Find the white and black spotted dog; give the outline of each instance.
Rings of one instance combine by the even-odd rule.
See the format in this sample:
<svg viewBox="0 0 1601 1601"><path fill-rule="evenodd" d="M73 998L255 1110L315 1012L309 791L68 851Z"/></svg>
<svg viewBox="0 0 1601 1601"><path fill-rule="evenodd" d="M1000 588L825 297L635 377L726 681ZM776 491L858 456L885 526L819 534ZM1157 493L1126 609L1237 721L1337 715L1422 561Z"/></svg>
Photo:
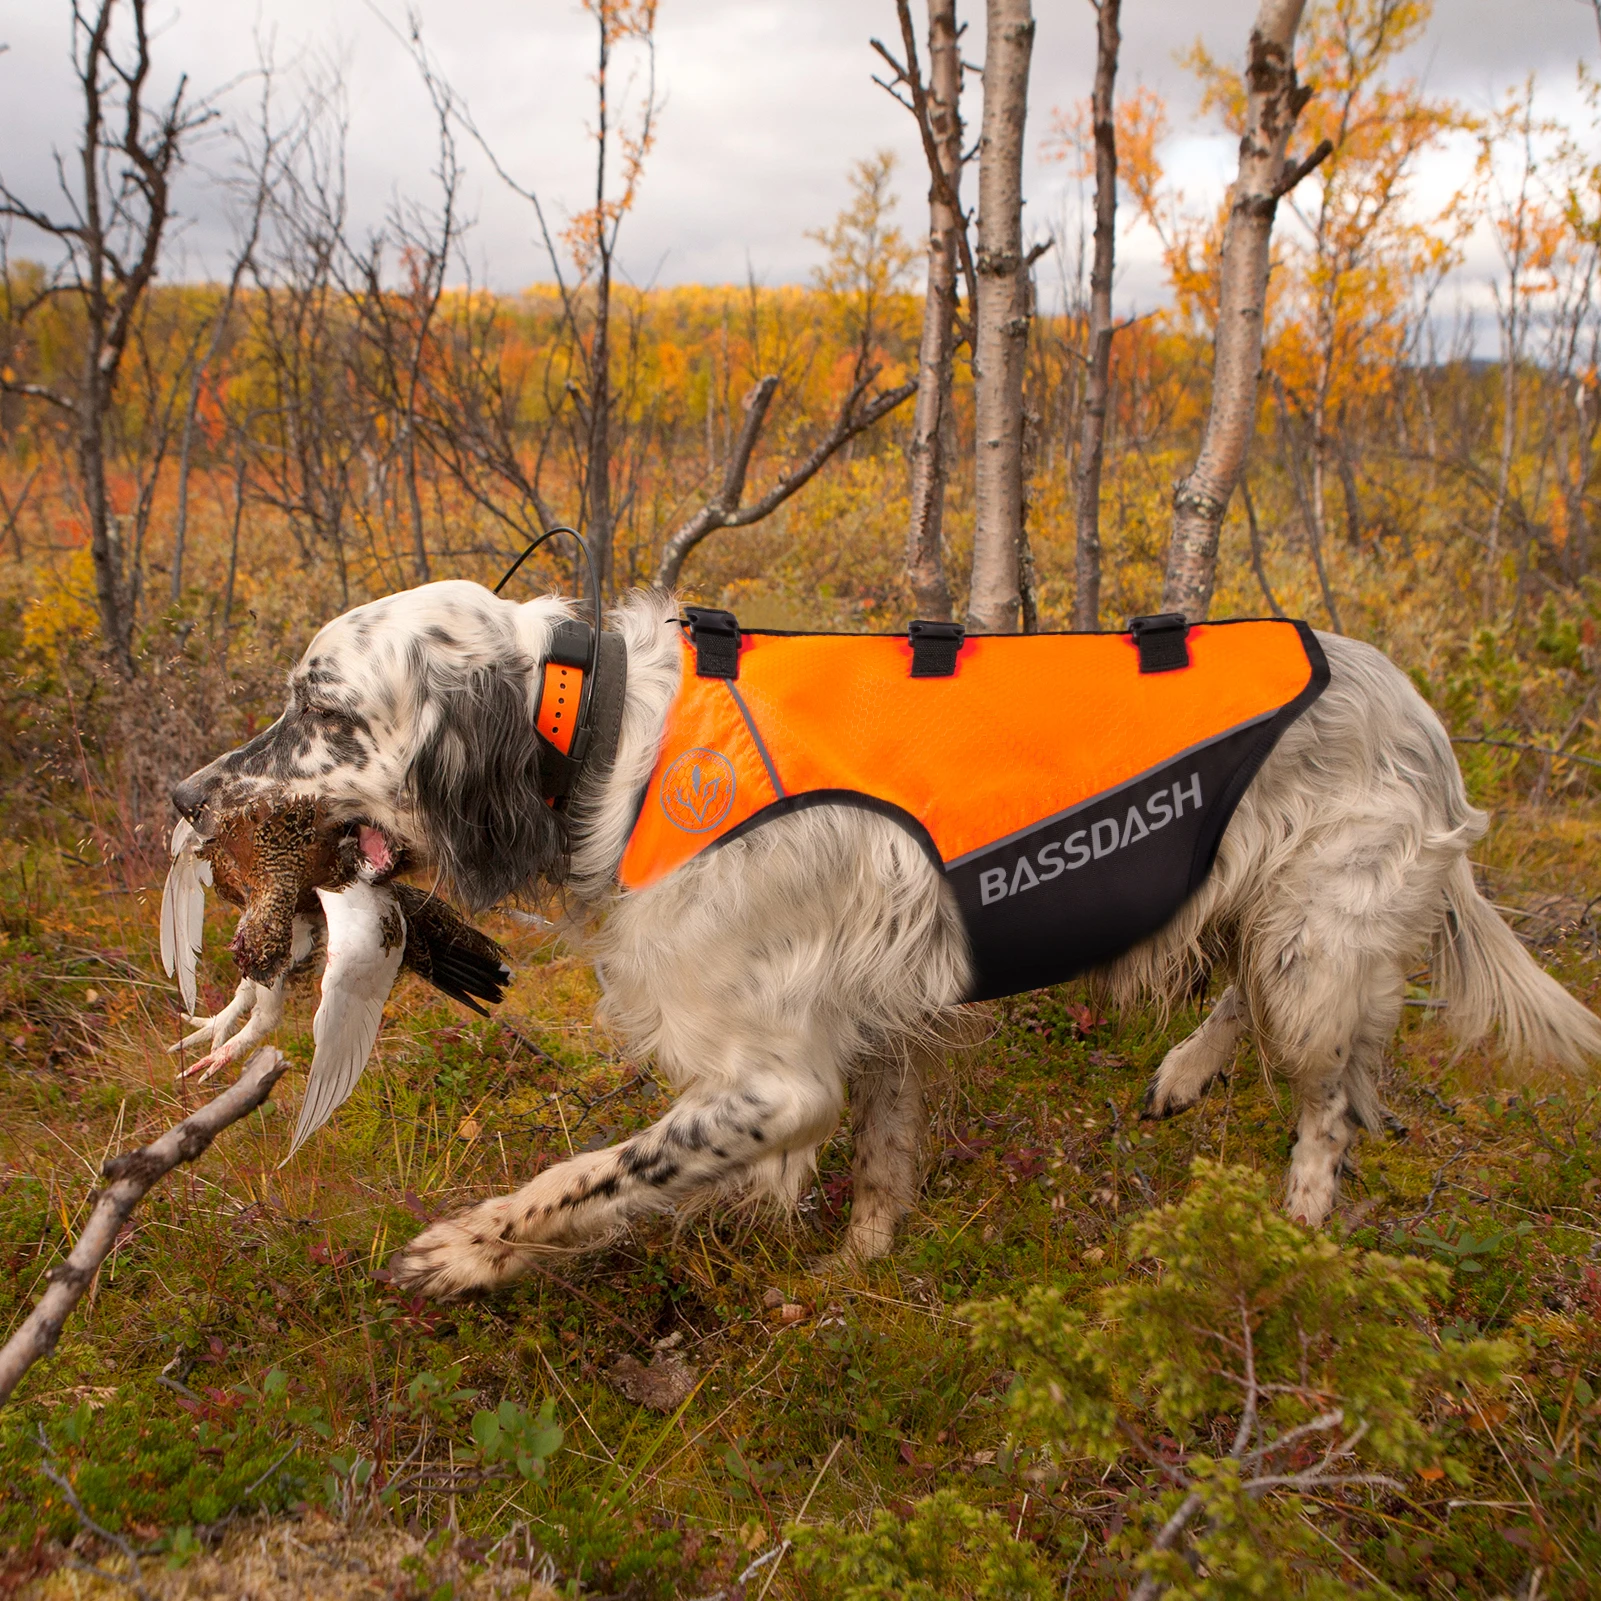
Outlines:
<svg viewBox="0 0 1601 1601"><path fill-rule="evenodd" d="M969 1020L967 942L946 881L905 828L869 810L828 804L793 813L701 855L646 890L622 893L615 876L682 671L677 603L658 592L629 597L610 619L627 661L612 763L581 772L564 814L551 810L550 752L534 734L546 656L571 607L554 597L513 604L470 582L438 582L358 607L321 629L291 677L289 706L273 727L180 784L173 800L194 821L212 804L272 789L317 800L332 823L381 829L395 857L440 872L473 909L560 885L604 987L604 1016L677 1092L672 1110L642 1134L551 1167L523 1187L426 1228L394 1262L398 1281L437 1296L496 1286L520 1276L534 1251L595 1245L637 1216L739 1189L796 1196L849 1100L854 1146L847 1254L862 1260L885 1252L918 1190L925 1071ZM1510 1054L1575 1066L1601 1055L1601 1022L1537 967L1475 888L1466 854L1487 823L1469 803L1444 729L1403 675L1372 647L1320 635L1331 673L1327 690L1284 733L1238 803L1207 881L1169 925L1102 973L1111 999L1178 995L1210 964L1231 979L1201 1027L1169 1051L1150 1084L1146 1110L1160 1117L1190 1107L1229 1065L1244 1032L1293 1088L1299 1109L1285 1205L1314 1225L1331 1210L1342 1159L1357 1129L1381 1122L1374 1076L1400 1017L1408 971L1430 959L1447 1018L1464 1041L1498 1026Z"/></svg>

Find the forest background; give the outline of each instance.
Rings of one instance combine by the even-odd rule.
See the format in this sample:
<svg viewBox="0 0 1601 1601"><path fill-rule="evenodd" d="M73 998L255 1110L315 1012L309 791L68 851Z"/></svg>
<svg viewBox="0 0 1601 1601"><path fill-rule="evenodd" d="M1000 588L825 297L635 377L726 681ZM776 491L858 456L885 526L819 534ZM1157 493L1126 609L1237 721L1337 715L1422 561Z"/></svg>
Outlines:
<svg viewBox="0 0 1601 1601"><path fill-rule="evenodd" d="M116 263L86 261L85 224L49 196L11 196L0 273L0 815L5 825L1 1243L13 1267L12 1322L81 1219L100 1152L173 1115L149 896L164 869L171 782L277 716L284 673L318 623L351 604L429 578L495 580L540 528L569 521L597 548L606 595L664 576L750 625L892 631L919 613L929 505L913 403L927 328L919 173L865 151L810 285L630 286L615 265L661 127L655 94L607 97L625 67L648 86L654 4L598 1L594 200L559 223L517 173L501 172L548 247L553 282L508 295L473 282L463 162L496 155L416 30L398 29L435 118L435 171L369 231L351 225L338 77L260 69L250 118L225 122L203 98L165 101L119 156L114 83L102 187ZM392 1302L371 1275L406 1228L506 1177L509 1134L544 1156L638 1125L660 1092L591 1028L593 981L529 924L497 921L523 975L500 1024L470 1024L406 990L361 1093L298 1173L276 1175L273 1122L204 1180L156 1200L53 1366L0 1422L6 1583L59 1567L87 1517L141 1542L79 1538L98 1563L183 1563L234 1538L251 1506L366 1527L403 1514L413 1593L474 1584L486 1550L646 1596L674 1539L688 1593L742 1594L747 1562L783 1560L786 1520L889 1506L901 1523L806 1569L817 1594L905 1594L909 1545L987 1552L949 1574L950 1594L1021 1594L1008 1562L1105 1596L1128 1593L1180 1446L1153 1432L1153 1468L1017 1447L1001 1398L1039 1328L970 1348L958 1298L1050 1281L1082 1305L1143 1271L1119 1219L1183 1194L1195 1154L1273 1166L1283 1156L1271 1091L1247 1082L1191 1121L1134 1134L1138 1078L1194 1015L1106 1021L1077 989L1009 1004L947 1113L917 1239L866 1288L817 1292L801 1267L810 1244L710 1221L637 1242L505 1306L435 1311ZM1410 672L1452 731L1475 799L1503 816L1478 866L1540 956L1594 1004L1601 939L1591 917L1601 690L1601 77L1575 67L1576 120L1552 122L1532 78L1487 112L1433 93L1398 64L1436 19L1427 0L1317 0L1296 44L1307 101L1290 157L1324 155L1279 202L1248 458L1223 519L1211 615L1284 614L1373 641ZM1438 1400L1407 1461L1412 1501L1327 1494L1233 1529L1269 1593L1316 1593L1327 1572L1425 1594L1594 1594L1601 1332L1593 1089L1497 1097L1488 1066L1449 1058L1418 992L1389 1096L1409 1122L1335 1232L1469 1275L1430 1281L1437 1329L1529 1340L1516 1395ZM1208 427L1225 209L1188 198L1165 170L1175 134L1162 99L1141 88L1115 104L1121 214L1158 238L1171 295L1163 309L1111 327L1098 495L1099 591L1087 620L1081 487L1097 345L1089 225L1025 241L1016 618L1021 628L1110 627L1162 607L1175 496ZM960 261L933 554L954 614L964 615L981 518L971 299ZM165 282L140 220L203 132L236 229L229 269L216 283ZM685 1330L707 1389L664 1469L640 1451L634 1382L608 1363L621 1330L658 1373ZM1090 186L1097 156L1090 107L1033 108L1026 137ZM1198 46L1187 53L1207 114L1237 133L1247 108L1239 73ZM1469 181L1430 209L1419 167L1448 141L1475 153ZM1490 237L1500 266L1476 318L1460 308L1469 240ZM1211 1238L1255 1203L1227 1176L1200 1185ZM849 1184L827 1157L806 1226L837 1227ZM515 582L582 592L580 564L544 551ZM531 1464L509 1525L496 1441L501 1427ZM528 1393L501 1421L462 1435L474 1399ZM560 1407L568 1445L547 1483L544 1399ZM78 260L21 247L30 211ZM887 53L908 65L886 6Z"/></svg>
<svg viewBox="0 0 1601 1601"><path fill-rule="evenodd" d="M0 619L10 668L0 725L8 805L46 806L57 778L78 787L83 753L53 713L68 692L116 717L117 685L139 681L140 755L111 726L87 743L135 838L158 824L168 778L252 726L312 625L355 602L428 577L496 578L533 531L571 521L599 548L607 593L661 575L667 544L737 478L751 527L698 531L680 581L690 597L728 606L751 624L880 630L902 626L914 608L905 567L912 406L922 308L916 229L896 195L920 179L871 154L851 173L853 203L815 235L826 255L810 286L638 289L616 280L615 242L647 178L659 107L651 91L602 136L596 201L552 235L535 191L524 192L560 283L506 296L472 285L461 150L479 134L416 34L407 40L438 119L438 160L429 191L397 198L380 229L352 235L337 79L296 76L294 104L265 65L255 121L221 128L201 101L177 112L226 146L236 245L227 282L140 286L104 410L107 577L90 563L94 517L76 452L85 309L51 263L5 256L0 281ZM1303 79L1316 85L1296 142L1333 151L1283 202L1276 228L1254 446L1224 527L1213 615L1283 612L1371 640L1421 675L1459 734L1581 745L1595 704L1589 693L1601 229L1597 80L1580 62L1575 84L1587 127L1548 121L1531 77L1487 115L1431 93L1394 64L1430 23L1431 6L1411 0L1341 0L1313 8L1298 46ZM1112 338L1103 477L1101 627L1158 608L1172 497L1206 425L1223 209L1194 206L1163 172L1173 130L1158 95L1142 87L1117 105L1121 218L1155 230L1171 299ZM1035 574L1022 626L1068 627L1074 615L1073 515L1090 359L1089 247L1084 229L1035 243L1022 415L1024 545ZM960 601L972 556L974 427L970 347L954 363L942 560ZM1037 113L1029 137L1088 181L1095 155L1087 105ZM1448 140L1475 148L1472 180L1432 212L1415 193L1419 164ZM1197 45L1187 54L1208 114L1237 129L1243 108L1239 76ZM1489 232L1500 256L1489 312L1464 310L1459 277L1468 240ZM614 8L612 57L649 49L654 7ZM529 581L582 583L581 571L545 561ZM1583 765L1567 761L1545 781L1583 787ZM164 731L152 739L150 681L159 681ZM741 427L761 390L754 449Z"/></svg>

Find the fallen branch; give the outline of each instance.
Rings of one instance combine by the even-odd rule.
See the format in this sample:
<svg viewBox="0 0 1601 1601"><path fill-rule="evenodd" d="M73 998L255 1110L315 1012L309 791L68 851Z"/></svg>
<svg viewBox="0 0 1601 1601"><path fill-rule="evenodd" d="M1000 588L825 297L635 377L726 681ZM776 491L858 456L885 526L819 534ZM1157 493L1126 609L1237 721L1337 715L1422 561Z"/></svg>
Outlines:
<svg viewBox="0 0 1601 1601"><path fill-rule="evenodd" d="M138 1555L123 1536L96 1523L86 1512L69 1479L55 1471L49 1464L54 1454L41 1424L37 1433L45 1458L39 1468L40 1473L60 1490L84 1529L107 1545L119 1549L128 1565L130 1577L125 1577L74 1557L69 1557L69 1565L78 1571L87 1572L111 1583L124 1585L143 1601L151 1601L151 1597L140 1581L141 1575Z"/></svg>
<svg viewBox="0 0 1601 1601"><path fill-rule="evenodd" d="M99 1194L88 1221L68 1257L47 1273L48 1287L39 1302L0 1352L0 1406L7 1400L30 1367L54 1350L66 1319L93 1280L137 1204L159 1179L181 1163L199 1158L221 1131L263 1105L289 1062L270 1046L256 1053L234 1085L148 1145L108 1160L102 1170L109 1183Z"/></svg>

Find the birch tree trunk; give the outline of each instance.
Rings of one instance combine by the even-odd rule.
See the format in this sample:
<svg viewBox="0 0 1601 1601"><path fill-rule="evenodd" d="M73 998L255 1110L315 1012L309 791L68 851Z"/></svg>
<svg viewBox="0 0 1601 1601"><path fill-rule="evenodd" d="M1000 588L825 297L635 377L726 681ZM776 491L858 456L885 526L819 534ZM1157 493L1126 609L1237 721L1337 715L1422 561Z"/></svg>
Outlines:
<svg viewBox="0 0 1601 1601"><path fill-rule="evenodd" d="M1206 617L1214 588L1219 531L1254 432L1272 226L1278 201L1322 157L1318 155L1287 171L1287 147L1299 115L1312 91L1298 84L1294 63L1294 40L1306 0L1262 0L1248 46L1246 119L1222 250L1211 411L1195 468L1174 493L1174 516L1161 609L1199 621Z"/></svg>
<svg viewBox="0 0 1601 1601"><path fill-rule="evenodd" d="M601 596L610 594L613 557L613 518L611 488L612 403L610 343L611 241L607 231L606 178L608 123L607 77L610 42L605 11L599 13L599 39L596 200L594 217L597 270L595 317L588 356L589 406L587 450L587 534L596 557ZM588 585L588 576L583 564L575 561L575 576L580 595Z"/></svg>
<svg viewBox="0 0 1601 1601"><path fill-rule="evenodd" d="M976 434L974 557L966 625L971 632L1015 633L1020 601L1020 544L1022 520L1022 387L1029 319L1028 270L1022 247L1021 169L1029 67L1035 26L1029 0L988 0L980 163L974 367Z"/></svg>
<svg viewBox="0 0 1601 1601"><path fill-rule="evenodd" d="M930 77L927 111L939 172L931 175L927 282L911 447L911 502L906 556L908 581L917 618L949 620L951 597L942 558L944 500L949 469L950 415L958 262L958 232L964 225L958 210L963 128L959 108L962 69L958 41L955 0L928 0Z"/></svg>
<svg viewBox="0 0 1601 1601"><path fill-rule="evenodd" d="M1101 562L1099 505L1109 390L1110 359L1113 334L1112 299L1115 251L1117 160L1114 109L1115 81L1120 44L1120 0L1095 0L1098 15L1096 72L1092 97L1092 119L1095 150L1096 204L1089 326L1090 358L1081 427L1076 493L1074 628L1093 631L1099 627Z"/></svg>
<svg viewBox="0 0 1601 1601"><path fill-rule="evenodd" d="M216 357L231 322L233 309L244 272L250 265L257 240L266 199L266 165L264 159L262 183L257 192L255 207L248 235L235 257L223 301L215 317L204 354L192 370L181 438L178 472L176 513L170 579L170 598L175 605L181 598L187 532L190 474L194 436L200 397L206 375Z"/></svg>

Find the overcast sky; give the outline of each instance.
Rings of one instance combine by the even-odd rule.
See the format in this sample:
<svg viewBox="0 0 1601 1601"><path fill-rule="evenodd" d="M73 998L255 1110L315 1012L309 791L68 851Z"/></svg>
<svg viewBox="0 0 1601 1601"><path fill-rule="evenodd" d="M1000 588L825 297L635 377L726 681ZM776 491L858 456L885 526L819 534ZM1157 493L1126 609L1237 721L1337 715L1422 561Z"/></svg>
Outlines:
<svg viewBox="0 0 1601 1601"><path fill-rule="evenodd" d="M894 0L659 0L656 87L665 104L637 209L623 230L622 265L634 282L654 282L803 281L820 253L805 232L826 224L847 199L846 171L857 157L887 147L901 156L902 223L915 234L922 186L912 119L872 82L871 36L896 37ZM395 193L427 194L433 154L427 101L402 48L380 19L404 16L399 0L151 0L161 80L185 71L195 91L211 92L251 70L258 34L270 38L279 63L339 62L348 89L350 209L358 224L376 222ZM556 219L586 202L593 153L584 131L592 112L593 24L574 0L418 0L425 39L509 171L542 196ZM1439 0L1431 27L1406 64L1432 88L1484 110L1530 71L1544 84L1548 111L1571 110L1575 63L1600 57L1592 0ZM45 198L54 190L53 152L70 153L76 135L67 0L0 0L0 172L16 190ZM1199 36L1217 56L1240 59L1257 0L1125 0L1121 90L1148 83L1169 99L1176 133L1169 169L1191 195L1220 192L1233 168L1231 143L1190 118L1194 85L1173 54ZM1039 153L1052 111L1086 97L1093 68L1093 13L1087 0L1038 0L1025 187L1031 230L1040 235L1075 205L1075 181ZM527 210L469 150L471 255L497 287L513 288L547 276ZM199 277L224 257L228 226L199 169L223 162L216 140L199 152L183 197L188 214L168 274ZM1119 303L1148 308L1163 295L1153 244L1135 229L1125 241ZM1422 177L1420 205L1448 193L1464 172L1462 152L1437 157ZM982 5L965 0L968 60L982 58ZM231 114L244 113L246 89L221 97ZM970 79L969 122L979 120L979 85Z"/></svg>

